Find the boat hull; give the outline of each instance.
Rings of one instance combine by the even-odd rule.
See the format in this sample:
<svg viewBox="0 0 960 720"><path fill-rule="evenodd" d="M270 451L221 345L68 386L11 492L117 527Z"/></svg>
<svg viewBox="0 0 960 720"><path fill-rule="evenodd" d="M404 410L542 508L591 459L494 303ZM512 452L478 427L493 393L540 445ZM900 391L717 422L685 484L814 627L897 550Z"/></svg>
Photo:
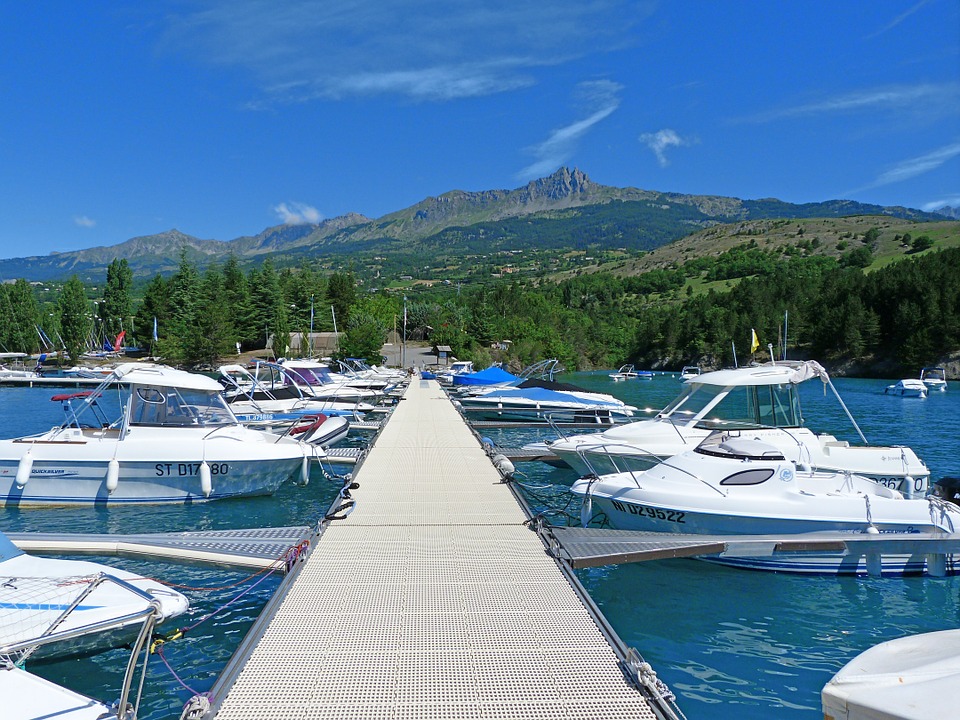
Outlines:
<svg viewBox="0 0 960 720"><path fill-rule="evenodd" d="M305 459L314 453L310 447L294 441L269 442L269 434L233 429L200 440L195 433L164 430L157 440L138 441L109 439L97 431L75 429L57 434L55 440L0 441L0 502L7 507L197 503L230 498L272 494L287 480L300 477ZM108 472L115 458L116 488L109 489ZM18 481L18 476L26 470L30 471L25 483ZM30 456L29 468L24 467L27 450Z"/></svg>
<svg viewBox="0 0 960 720"><path fill-rule="evenodd" d="M624 497L614 498L591 494L592 509L604 512L614 528L625 530L668 533L683 535L792 535L830 531L862 535L868 526L866 519L857 521L780 516L770 517L704 512L684 506L634 501ZM704 556L700 559L737 568L807 574L850 575L865 575L871 572L870 561L866 556L840 551L780 553L755 557L716 555ZM880 558L881 574L894 576L925 573L927 560L921 555L883 554ZM880 533L910 533L943 531L939 527L923 522L917 513L910 513L914 518L900 521L874 522L873 526ZM948 555L946 559L946 574L960 574L960 556ZM924 501L903 501L899 504L928 506Z"/></svg>

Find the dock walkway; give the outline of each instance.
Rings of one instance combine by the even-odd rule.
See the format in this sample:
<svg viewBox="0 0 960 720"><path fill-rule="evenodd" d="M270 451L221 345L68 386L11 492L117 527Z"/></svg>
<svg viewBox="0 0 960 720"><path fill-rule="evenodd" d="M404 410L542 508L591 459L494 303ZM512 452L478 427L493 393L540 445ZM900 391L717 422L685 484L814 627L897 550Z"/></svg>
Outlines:
<svg viewBox="0 0 960 720"><path fill-rule="evenodd" d="M673 718L652 697L664 689L641 660L625 650L572 578L547 553L537 534L524 525L528 517L485 453L479 441L435 381L413 379L355 474L354 509L345 519L330 523L293 579L287 592L266 610L212 690L211 716L221 720L309 720L357 718Z"/></svg>

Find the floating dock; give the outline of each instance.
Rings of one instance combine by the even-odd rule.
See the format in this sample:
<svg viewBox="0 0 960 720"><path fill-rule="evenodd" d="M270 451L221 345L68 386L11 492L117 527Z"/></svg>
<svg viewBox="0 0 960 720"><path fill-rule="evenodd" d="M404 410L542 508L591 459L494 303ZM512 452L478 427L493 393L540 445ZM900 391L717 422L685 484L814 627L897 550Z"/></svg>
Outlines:
<svg viewBox="0 0 960 720"><path fill-rule="evenodd" d="M319 537L311 553L290 574L250 631L211 691L211 708L205 717L220 720L320 720L324 718L457 718L677 718L670 693L645 662L618 639L567 566L548 555L541 537L527 526L529 512L501 477L475 435L434 380L413 379L353 476L355 484Z"/></svg>

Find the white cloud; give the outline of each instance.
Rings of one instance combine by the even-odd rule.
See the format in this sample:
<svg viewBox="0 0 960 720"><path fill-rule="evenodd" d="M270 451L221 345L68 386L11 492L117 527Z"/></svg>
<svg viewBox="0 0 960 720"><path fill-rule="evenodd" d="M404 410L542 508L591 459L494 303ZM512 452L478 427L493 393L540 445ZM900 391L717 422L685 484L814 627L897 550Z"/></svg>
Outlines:
<svg viewBox="0 0 960 720"><path fill-rule="evenodd" d="M535 161L519 172L517 177L523 181L547 175L570 159L576 150L578 140L594 126L614 112L620 105L619 93L622 89L621 85L611 81L602 80L582 83L577 87L576 98L587 113L587 117L552 131L547 139L537 145L527 149L527 153L536 157Z"/></svg>
<svg viewBox="0 0 960 720"><path fill-rule="evenodd" d="M933 212L942 208L947 207L960 208L960 194L948 197L922 205L920 209L926 212Z"/></svg>
<svg viewBox="0 0 960 720"><path fill-rule="evenodd" d="M687 139L681 138L677 132L672 129L666 128L653 133L644 133L639 138L640 141L647 145L656 157L660 166L664 167L668 165L669 161L666 156L666 150L671 147L678 147L692 144L693 141Z"/></svg>
<svg viewBox="0 0 960 720"><path fill-rule="evenodd" d="M932 171L960 154L960 141L943 147L921 156L903 161L894 166L880 175L867 187L871 188L903 181Z"/></svg>
<svg viewBox="0 0 960 720"><path fill-rule="evenodd" d="M80 227L88 228L92 228L96 225L96 221L84 215L74 216L73 220L74 224Z"/></svg>
<svg viewBox="0 0 960 720"><path fill-rule="evenodd" d="M273 209L284 224L289 225L318 224L323 218L322 214L314 207L299 203L292 202L290 203L281 203L273 208Z"/></svg>
<svg viewBox="0 0 960 720"><path fill-rule="evenodd" d="M198 10L168 15L163 49L174 49L205 62L249 70L269 100L294 101L392 92L421 100L442 100L503 92L532 84L534 70L610 50L630 41L631 29L654 11L654 0L553 0L547 12L540 5L504 0L486 0L482 3L437 3L433 0L339 0L332 2L289 0L279 4L262 0L203 0Z"/></svg>

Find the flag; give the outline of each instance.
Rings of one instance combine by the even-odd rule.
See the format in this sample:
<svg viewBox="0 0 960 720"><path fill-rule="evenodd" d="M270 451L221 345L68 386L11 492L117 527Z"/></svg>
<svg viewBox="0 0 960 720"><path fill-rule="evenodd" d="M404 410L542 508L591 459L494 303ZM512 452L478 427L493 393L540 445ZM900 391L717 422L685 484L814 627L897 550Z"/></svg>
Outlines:
<svg viewBox="0 0 960 720"><path fill-rule="evenodd" d="M122 346L122 343L125 336L125 331L121 331L117 336L114 343L113 349L115 352L119 352Z"/></svg>
<svg viewBox="0 0 960 720"><path fill-rule="evenodd" d="M759 347L759 341L756 333L754 329L751 330L752 336L750 352L755 352Z"/></svg>
<svg viewBox="0 0 960 720"><path fill-rule="evenodd" d="M156 316L154 316L153 321L153 333L152 338L155 343L158 339L157 324L157 320Z"/></svg>

